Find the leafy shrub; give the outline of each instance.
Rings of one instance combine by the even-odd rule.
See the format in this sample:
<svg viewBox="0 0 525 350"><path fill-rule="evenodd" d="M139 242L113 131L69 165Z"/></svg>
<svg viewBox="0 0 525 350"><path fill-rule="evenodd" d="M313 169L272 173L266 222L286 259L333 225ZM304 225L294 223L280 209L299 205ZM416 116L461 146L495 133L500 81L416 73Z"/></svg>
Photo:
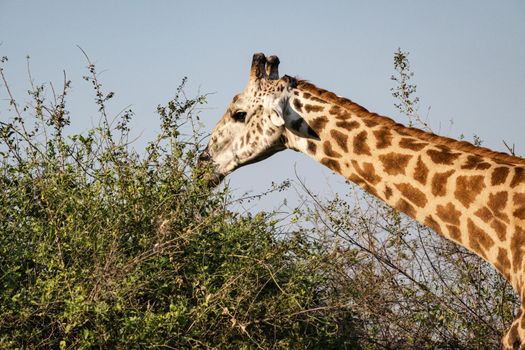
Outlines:
<svg viewBox="0 0 525 350"><path fill-rule="evenodd" d="M243 198L233 198L227 189L210 191L196 163L202 137L199 127L199 108L206 103L206 96L185 98L184 79L173 100L157 108L161 131L142 153L134 150L129 138L131 109L110 118L107 104L115 94L104 92L89 58L87 82L93 86L100 119L97 126L81 134L67 134L70 119L65 100L72 83L65 79L62 92L49 94L47 85L31 85L29 104L20 107L11 94L3 69L0 73L8 96L9 117L2 117L0 132L0 310L0 348L48 348L71 349L111 348L314 349L469 349L498 348L501 336L516 312L517 299L508 283L483 261L351 186L347 197L325 198L311 193L300 182L299 191L305 195L304 205L280 217L275 213L240 214L227 209ZM394 56L396 88L392 90L398 110L409 118L409 124L431 130L420 116L407 54L399 50Z"/></svg>
<svg viewBox="0 0 525 350"><path fill-rule="evenodd" d="M205 96L187 99L183 92L184 80L173 100L158 108L162 132L139 154L129 141L129 123L134 113L128 109L112 120L106 106L114 93L104 93L93 64L88 61L89 75L84 79L92 84L100 116L98 125L82 134L67 134L70 117L66 107L66 97L72 82L65 80L62 92L49 100L45 85L31 86L31 103L20 107L11 94L3 71L4 86L9 94L9 121L1 123L0 219L0 348L58 348L62 349L113 348L349 348L357 346L350 309L331 298L334 288L327 283L331 275L326 250L300 235L280 232L273 214L243 215L226 210L231 198L227 191L211 191L196 174L196 156L200 146L199 107L207 101Z"/></svg>

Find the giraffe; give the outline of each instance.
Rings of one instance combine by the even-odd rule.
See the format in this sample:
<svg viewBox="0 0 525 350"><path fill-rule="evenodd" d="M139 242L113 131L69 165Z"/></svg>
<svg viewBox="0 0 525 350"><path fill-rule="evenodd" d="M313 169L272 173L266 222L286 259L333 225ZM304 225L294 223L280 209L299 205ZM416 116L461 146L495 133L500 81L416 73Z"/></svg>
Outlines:
<svg viewBox="0 0 525 350"><path fill-rule="evenodd" d="M452 241L480 256L491 264L510 282L522 302L519 312L502 341L503 349L525 349L525 313L523 300L525 292L525 159L494 151L399 124L388 118L371 112L350 100L336 95L307 82L286 75L279 78L277 57L257 53L253 57L248 84L243 92L234 96L225 114L212 131L208 145L199 158L201 164L211 167L212 173L208 179L211 185L216 185L228 174L242 166L260 161L282 150L290 149L304 153L349 180L393 207Z"/></svg>

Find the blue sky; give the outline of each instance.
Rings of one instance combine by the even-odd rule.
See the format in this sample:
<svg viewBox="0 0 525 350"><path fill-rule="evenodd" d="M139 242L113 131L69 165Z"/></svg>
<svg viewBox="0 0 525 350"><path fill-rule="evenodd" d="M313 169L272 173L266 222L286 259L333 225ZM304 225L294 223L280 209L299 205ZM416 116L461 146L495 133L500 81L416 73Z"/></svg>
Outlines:
<svg viewBox="0 0 525 350"><path fill-rule="evenodd" d="M152 138L158 129L155 108L172 97L183 76L189 76L188 95L211 91L207 108L202 115L206 128L210 130L223 113L232 96L244 88L252 54L259 51L280 56L282 74L297 75L338 94L352 99L372 111L406 122L395 110L390 90L393 85L389 78L393 71L392 56L398 47L409 52L424 116L430 105L428 120L434 131L454 138L463 133L470 141L475 133L482 138L485 146L504 151L502 140L515 144L518 154L525 155L525 4L521 1L300 1L88 1L24 1L2 0L0 4L0 56L9 56L6 72L13 90L24 101L27 82L25 55L30 55L33 76L37 82L54 81L58 86L64 69L73 83L70 103L74 130L85 130L97 119L89 85L81 79L85 72L85 60L76 45L80 45L103 72L101 79L105 89L117 92L111 107L114 114L130 104L136 115L133 125L133 134L142 136L137 142L139 146ZM295 178L295 171L316 193L346 192L345 182L305 156L288 151L260 163L239 170L228 179L236 192L261 191L286 178ZM292 192L272 195L259 204L249 204L252 210L273 208L286 196L293 201L296 195ZM1 121L10 116L2 109ZM0 89L0 99L6 99L4 90Z"/></svg>

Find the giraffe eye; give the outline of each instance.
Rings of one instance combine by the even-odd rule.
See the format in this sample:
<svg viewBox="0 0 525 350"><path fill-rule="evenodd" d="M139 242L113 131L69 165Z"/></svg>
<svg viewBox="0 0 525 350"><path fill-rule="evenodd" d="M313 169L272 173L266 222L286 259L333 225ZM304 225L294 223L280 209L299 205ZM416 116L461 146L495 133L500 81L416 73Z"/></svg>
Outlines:
<svg viewBox="0 0 525 350"><path fill-rule="evenodd" d="M232 116L233 119L238 122L244 122L246 117L246 115L247 113L243 111L236 111Z"/></svg>

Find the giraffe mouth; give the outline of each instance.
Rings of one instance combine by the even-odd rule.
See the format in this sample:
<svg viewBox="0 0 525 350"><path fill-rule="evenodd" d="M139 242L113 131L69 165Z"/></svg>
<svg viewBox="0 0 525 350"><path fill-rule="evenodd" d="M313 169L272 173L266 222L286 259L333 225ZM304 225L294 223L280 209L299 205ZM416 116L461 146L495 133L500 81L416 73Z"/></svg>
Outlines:
<svg viewBox="0 0 525 350"><path fill-rule="evenodd" d="M197 178L204 181L205 185L211 188L217 187L219 185L226 175L221 173L216 170L216 166L213 162L207 148L199 155L199 157L194 172Z"/></svg>
<svg viewBox="0 0 525 350"><path fill-rule="evenodd" d="M212 172L214 173L209 173L204 175L202 178L205 182L206 185L210 188L214 188L218 186L224 178L226 176L217 172Z"/></svg>
<svg viewBox="0 0 525 350"><path fill-rule="evenodd" d="M226 175L213 170L213 164L207 163L198 162L196 167L194 170L195 179L196 178L204 182L204 185L210 188L214 188L218 186L225 177Z"/></svg>

